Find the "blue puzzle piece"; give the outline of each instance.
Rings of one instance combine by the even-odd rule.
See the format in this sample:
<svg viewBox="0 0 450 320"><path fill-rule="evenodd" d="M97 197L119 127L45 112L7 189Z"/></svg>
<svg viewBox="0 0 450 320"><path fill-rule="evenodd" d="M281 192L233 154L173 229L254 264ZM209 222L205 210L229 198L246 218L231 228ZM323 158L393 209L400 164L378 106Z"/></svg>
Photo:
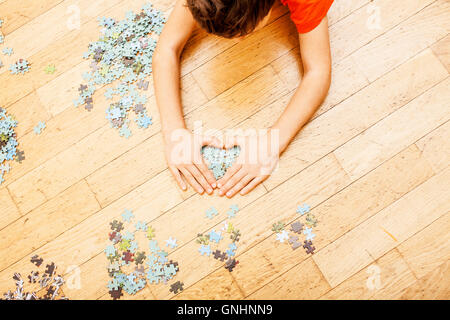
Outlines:
<svg viewBox="0 0 450 320"><path fill-rule="evenodd" d="M122 215L123 220L129 222L134 218L134 216L131 210L126 209Z"/></svg>
<svg viewBox="0 0 450 320"><path fill-rule="evenodd" d="M308 204L304 204L303 206L298 205L296 212L303 216L305 214L309 212L310 210L310 206Z"/></svg>
<svg viewBox="0 0 450 320"><path fill-rule="evenodd" d="M209 234L209 239L214 242L219 243L220 240L224 238L221 236L221 232L215 232L213 229Z"/></svg>
<svg viewBox="0 0 450 320"><path fill-rule="evenodd" d="M210 245L201 245L201 248L200 246L199 251L201 255L205 255L210 256L211 252L211 250Z"/></svg>

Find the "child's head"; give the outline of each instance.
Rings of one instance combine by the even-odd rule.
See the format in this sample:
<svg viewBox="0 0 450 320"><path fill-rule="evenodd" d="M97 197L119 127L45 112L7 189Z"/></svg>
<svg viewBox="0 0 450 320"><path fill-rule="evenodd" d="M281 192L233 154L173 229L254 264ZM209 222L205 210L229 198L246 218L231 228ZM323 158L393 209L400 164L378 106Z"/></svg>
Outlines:
<svg viewBox="0 0 450 320"><path fill-rule="evenodd" d="M275 1L276 0L187 0L187 5L195 19L203 29L210 33L227 38L231 38L243 36L255 30L258 25L269 13Z"/></svg>

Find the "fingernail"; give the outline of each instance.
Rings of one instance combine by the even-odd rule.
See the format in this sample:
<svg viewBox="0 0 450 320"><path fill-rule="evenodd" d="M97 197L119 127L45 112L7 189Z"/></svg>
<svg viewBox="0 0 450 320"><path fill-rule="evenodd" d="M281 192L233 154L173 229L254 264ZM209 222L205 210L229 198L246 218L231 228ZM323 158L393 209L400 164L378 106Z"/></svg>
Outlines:
<svg viewBox="0 0 450 320"><path fill-rule="evenodd" d="M208 188L207 191L210 195L213 191L211 188Z"/></svg>
<svg viewBox="0 0 450 320"><path fill-rule="evenodd" d="M223 195L223 191L221 189L219 192L220 197L221 196Z"/></svg>
<svg viewBox="0 0 450 320"><path fill-rule="evenodd" d="M227 197L229 197L233 194L232 193L230 190L227 194Z"/></svg>
<svg viewBox="0 0 450 320"><path fill-rule="evenodd" d="M222 186L219 182L217 185L218 188L221 188Z"/></svg>
<svg viewBox="0 0 450 320"><path fill-rule="evenodd" d="M216 183L213 183L212 186L212 188L216 188Z"/></svg>

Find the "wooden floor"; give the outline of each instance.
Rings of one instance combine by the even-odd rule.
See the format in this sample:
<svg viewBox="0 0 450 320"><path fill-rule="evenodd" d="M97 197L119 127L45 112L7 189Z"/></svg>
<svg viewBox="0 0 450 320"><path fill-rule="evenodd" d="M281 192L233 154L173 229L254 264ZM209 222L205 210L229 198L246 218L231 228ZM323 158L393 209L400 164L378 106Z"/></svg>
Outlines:
<svg viewBox="0 0 450 320"><path fill-rule="evenodd" d="M89 62L81 58L88 44L98 38L97 16L123 18L126 11L139 9L144 0L0 0L0 16L5 22L2 28L6 46L15 48L13 57L0 56L6 67L13 59L26 58L32 63L32 71L24 76L11 76L5 67L0 69L0 104L20 122L17 131L20 146L27 158L22 164L14 163L0 188L0 293L14 287L12 276L16 271L26 275L34 266L28 261L34 253L56 263L63 274L73 265L81 269L81 289L63 289L69 299L108 299L106 260L104 252L110 222L128 208L156 229L156 239L161 242L172 236L178 239L178 248L169 250L169 258L180 262L180 272L175 278L185 283L185 291L174 296L166 285L150 285L130 299L424 299L448 299L450 295L450 76L450 2L446 0L336 0L329 14L333 62L333 83L328 97L313 119L296 138L282 157L278 171L248 196L227 199L180 192L168 171L163 154L159 117L152 91L147 108L155 123L147 130L132 129L135 134L128 140L120 137L105 119L106 102L101 88L94 96L94 110L90 113L72 104ZM241 41L220 39L197 31L185 50L182 71L183 103L188 124L201 119L207 128L266 127L280 114L301 79L298 40L285 8L278 4L268 26ZM216 260L199 256L196 234L219 228L227 218L225 211L235 202L241 209L232 223L243 233L237 250L238 266L231 274ZM315 230L317 251L313 256L277 242L270 228L273 223L281 220L287 223L299 219L296 206L308 202L319 222ZM74 4L80 9L81 29L70 30L67 26ZM174 0L153 0L155 7L170 13ZM204 211L214 205L221 214L210 220L204 217ZM46 121L47 128L39 137L31 130L40 121ZM46 74L43 69L53 62L58 70L52 75ZM373 16L380 12L379 27Z"/></svg>

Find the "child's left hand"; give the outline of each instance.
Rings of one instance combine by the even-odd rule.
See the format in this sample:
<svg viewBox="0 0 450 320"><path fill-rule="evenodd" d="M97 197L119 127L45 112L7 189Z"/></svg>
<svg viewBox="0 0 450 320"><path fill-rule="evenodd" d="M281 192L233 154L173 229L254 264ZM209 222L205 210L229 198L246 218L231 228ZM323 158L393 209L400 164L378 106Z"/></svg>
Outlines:
<svg viewBox="0 0 450 320"><path fill-rule="evenodd" d="M240 136L228 137L226 139L225 146L227 149L237 145L241 147L241 151L239 156L235 163L229 168L224 176L217 183L219 190L219 196L225 195L230 198L240 191L240 195L245 195L251 191L262 182L268 178L275 168L278 163L280 153L278 145L278 139L272 139L277 141L271 141L271 134L269 130L269 134L265 135ZM272 144L273 148L269 148Z"/></svg>

